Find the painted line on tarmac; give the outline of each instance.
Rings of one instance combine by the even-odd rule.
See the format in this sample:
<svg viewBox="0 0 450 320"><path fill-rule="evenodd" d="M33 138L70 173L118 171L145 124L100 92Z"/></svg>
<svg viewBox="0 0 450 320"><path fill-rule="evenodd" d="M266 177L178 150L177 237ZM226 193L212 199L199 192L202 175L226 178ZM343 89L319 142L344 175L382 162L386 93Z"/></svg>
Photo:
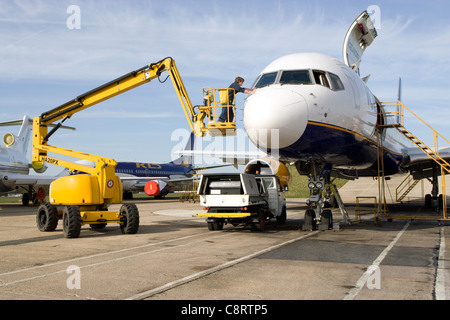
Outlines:
<svg viewBox="0 0 450 320"><path fill-rule="evenodd" d="M445 267L445 246L444 227L441 227L440 232L440 243L439 250L438 263L436 272L435 289L435 300L447 300L446 290L445 275L446 270Z"/></svg>
<svg viewBox="0 0 450 320"><path fill-rule="evenodd" d="M165 284L159 287L140 293L125 299L126 300L135 300L147 298L151 296L168 290L186 283L205 276L232 266L249 260L254 258L258 256L272 251L282 247L289 244L302 240L319 233L321 231L315 231L310 233L284 242L267 248L248 255L228 262L222 264L182 278Z"/></svg>
<svg viewBox="0 0 450 320"><path fill-rule="evenodd" d="M235 233L227 233L218 235L204 239L195 240L188 243L182 243L182 244L169 247L165 247L146 252L142 252L134 254L98 262L85 265L80 267L80 269L98 266L123 260L137 257L145 255L159 252L173 249L185 246L191 245L196 242L208 240L217 238L227 236L233 235ZM39 279L52 276L63 273L67 273L67 269L64 269L53 272L42 274L28 278L20 279L4 283L0 283L0 287L8 286L20 283ZM186 237L178 238L177 240L190 238L195 236L188 236ZM85 259L88 257L82 257L80 258L71 259L73 260ZM64 262L60 262L52 264L52 265L64 263ZM164 241L165 243L176 240L168 240L169 241ZM73 262L68 260L66 262ZM142 245L138 247L143 247ZM33 269L32 267L28 269ZM211 233L209 232L204 234Z"/></svg>
<svg viewBox="0 0 450 320"><path fill-rule="evenodd" d="M0 277L33 270L40 269L57 265L61 264L70 263L81 260L86 259L95 258L108 255L120 253L143 248L159 245L163 245L172 242L184 240L199 236L206 235L210 234L210 232L205 232L203 233L180 237L178 238L166 240L154 243L127 248L96 254L64 260L58 261L51 263L40 265L8 272L0 274Z"/></svg>
<svg viewBox="0 0 450 320"><path fill-rule="evenodd" d="M356 297L367 282L367 281L374 271L380 264L382 262L389 252L395 245L400 238L409 226L411 221L408 221L400 232L396 236L391 242L381 253L373 262L367 269L366 271L360 278L357 282L354 288L349 291L346 295L343 300L352 300Z"/></svg>

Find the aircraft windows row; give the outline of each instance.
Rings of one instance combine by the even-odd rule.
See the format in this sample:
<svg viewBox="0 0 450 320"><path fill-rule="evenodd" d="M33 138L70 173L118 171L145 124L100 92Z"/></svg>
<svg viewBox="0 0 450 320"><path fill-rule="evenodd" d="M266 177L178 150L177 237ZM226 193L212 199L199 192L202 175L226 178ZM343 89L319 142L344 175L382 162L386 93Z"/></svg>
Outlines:
<svg viewBox="0 0 450 320"><path fill-rule="evenodd" d="M324 86L334 91L346 90L345 89L342 82L339 77L335 74L328 72L317 70L287 70L283 71L277 72L272 72L264 74L259 78L254 86L256 88L260 88L271 85L277 83L284 85L286 84L303 85L309 85L316 84ZM279 80L277 81L278 76L279 76ZM312 78L314 78L314 83L312 79Z"/></svg>

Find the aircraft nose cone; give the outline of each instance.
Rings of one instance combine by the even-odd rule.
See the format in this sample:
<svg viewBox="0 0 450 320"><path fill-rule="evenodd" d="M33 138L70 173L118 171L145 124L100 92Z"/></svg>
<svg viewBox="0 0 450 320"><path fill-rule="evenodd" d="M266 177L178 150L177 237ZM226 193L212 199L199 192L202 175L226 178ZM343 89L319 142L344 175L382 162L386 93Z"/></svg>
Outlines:
<svg viewBox="0 0 450 320"><path fill-rule="evenodd" d="M271 88L259 88L255 93L247 98L244 108L244 127L251 141L256 145L271 149L278 149L289 146L296 142L302 135L306 128L308 117L308 109L307 104L303 96L286 88Z"/></svg>

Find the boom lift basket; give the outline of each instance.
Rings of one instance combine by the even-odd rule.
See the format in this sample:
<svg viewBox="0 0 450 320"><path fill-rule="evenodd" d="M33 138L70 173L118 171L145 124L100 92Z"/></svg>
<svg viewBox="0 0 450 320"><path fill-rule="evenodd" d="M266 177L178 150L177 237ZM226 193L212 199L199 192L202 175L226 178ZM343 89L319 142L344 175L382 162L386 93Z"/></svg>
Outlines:
<svg viewBox="0 0 450 320"><path fill-rule="evenodd" d="M203 95L204 105L211 111L208 112L208 131L211 136L236 136L236 123L235 118L236 112L236 108L234 101L235 89L223 88L214 89L207 87L203 87ZM225 119L220 119L223 112L225 115Z"/></svg>

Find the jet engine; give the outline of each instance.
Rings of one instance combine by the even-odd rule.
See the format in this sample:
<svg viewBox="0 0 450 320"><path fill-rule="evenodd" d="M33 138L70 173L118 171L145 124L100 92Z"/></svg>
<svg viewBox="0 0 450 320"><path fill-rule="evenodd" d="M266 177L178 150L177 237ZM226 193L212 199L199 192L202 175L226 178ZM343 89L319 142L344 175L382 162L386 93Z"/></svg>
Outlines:
<svg viewBox="0 0 450 320"><path fill-rule="evenodd" d="M48 168L43 162L39 162L33 161L32 163L32 167L35 172L38 173L44 173L47 169Z"/></svg>
<svg viewBox="0 0 450 320"><path fill-rule="evenodd" d="M250 161L246 166L244 172L251 174L273 174L277 175L284 190L291 181L291 176L287 166L277 160L269 158L261 158L259 159L255 159Z"/></svg>
<svg viewBox="0 0 450 320"><path fill-rule="evenodd" d="M170 186L165 182L160 180L152 180L150 181L149 181L145 184L144 189L145 193L149 196L160 197L162 197L168 194L170 190Z"/></svg>

